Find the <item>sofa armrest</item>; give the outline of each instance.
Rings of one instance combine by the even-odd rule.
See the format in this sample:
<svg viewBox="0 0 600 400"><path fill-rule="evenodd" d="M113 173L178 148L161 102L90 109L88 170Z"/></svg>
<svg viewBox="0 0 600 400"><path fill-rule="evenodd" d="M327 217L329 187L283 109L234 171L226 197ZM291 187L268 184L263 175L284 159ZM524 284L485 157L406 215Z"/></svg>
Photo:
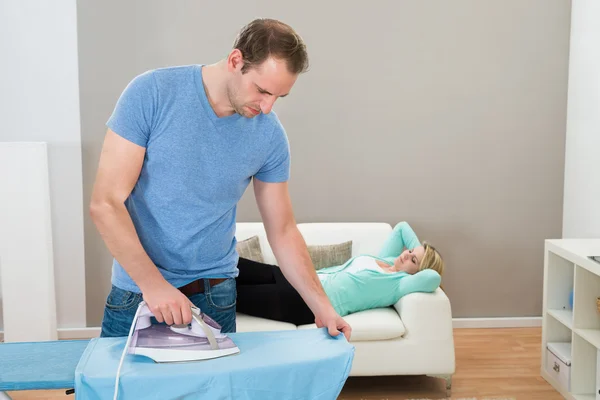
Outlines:
<svg viewBox="0 0 600 400"><path fill-rule="evenodd" d="M451 306L448 298L444 291L438 288L432 293L412 293L402 297L394 306L398 313L406 329L405 338L417 337L421 340L453 340L453 332Z"/></svg>

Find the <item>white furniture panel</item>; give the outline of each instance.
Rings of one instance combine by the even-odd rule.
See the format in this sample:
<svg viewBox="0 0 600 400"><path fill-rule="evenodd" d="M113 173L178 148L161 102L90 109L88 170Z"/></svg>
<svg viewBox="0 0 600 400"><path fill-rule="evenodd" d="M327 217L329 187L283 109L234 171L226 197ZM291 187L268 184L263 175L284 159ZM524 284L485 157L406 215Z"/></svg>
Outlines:
<svg viewBox="0 0 600 400"><path fill-rule="evenodd" d="M4 342L57 340L52 232L47 152L46 143L26 143L0 142L0 222L0 277L2 292L2 304L4 328Z"/></svg>

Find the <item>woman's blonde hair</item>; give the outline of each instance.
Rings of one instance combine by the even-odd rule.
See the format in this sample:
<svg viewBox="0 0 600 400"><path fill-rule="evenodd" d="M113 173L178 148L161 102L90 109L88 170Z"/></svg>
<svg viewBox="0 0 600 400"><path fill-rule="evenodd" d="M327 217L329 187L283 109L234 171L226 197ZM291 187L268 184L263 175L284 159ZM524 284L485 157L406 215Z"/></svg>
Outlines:
<svg viewBox="0 0 600 400"><path fill-rule="evenodd" d="M424 255L419 267L419 270L432 269L439 273L441 277L443 274L445 265L443 260L439 252L432 245L427 242L423 242L424 251Z"/></svg>

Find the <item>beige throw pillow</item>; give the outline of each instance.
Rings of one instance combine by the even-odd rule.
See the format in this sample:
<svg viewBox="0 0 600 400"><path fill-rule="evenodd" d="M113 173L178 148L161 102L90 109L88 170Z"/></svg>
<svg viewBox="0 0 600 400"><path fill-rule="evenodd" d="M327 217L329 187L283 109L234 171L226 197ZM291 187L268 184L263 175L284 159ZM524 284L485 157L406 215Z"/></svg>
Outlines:
<svg viewBox="0 0 600 400"><path fill-rule="evenodd" d="M313 245L307 246L309 254L316 270L333 266L342 265L352 257L352 241L348 241L343 243L328 245Z"/></svg>
<svg viewBox="0 0 600 400"><path fill-rule="evenodd" d="M248 259L257 262L264 263L262 251L260 245L260 241L258 236L253 236L237 243L236 249L240 257Z"/></svg>

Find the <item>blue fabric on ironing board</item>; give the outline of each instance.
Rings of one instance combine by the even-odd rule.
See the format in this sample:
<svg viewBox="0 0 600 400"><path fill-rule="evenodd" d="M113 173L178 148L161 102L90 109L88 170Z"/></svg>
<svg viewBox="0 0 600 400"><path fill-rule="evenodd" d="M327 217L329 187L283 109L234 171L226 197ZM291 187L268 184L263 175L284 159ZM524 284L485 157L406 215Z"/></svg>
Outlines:
<svg viewBox="0 0 600 400"><path fill-rule="evenodd" d="M36 390L41 389L69 389L74 387L74 379L75 369L79 362L82 355L89 344L89 340L61 340L59 341L31 342L13 342L0 344L0 391Z"/></svg>
<svg viewBox="0 0 600 400"><path fill-rule="evenodd" d="M323 328L304 330L236 333L228 334L240 349L239 354L209 360L181 363L158 364L143 356L127 355L121 369L118 400L143 399L233 399L240 400L255 399L266 400L305 399L332 400L337 398L349 374L354 356L354 348L342 334L332 338ZM78 400L113 399L116 372L126 338L98 338L92 340L82 357L75 374L75 392Z"/></svg>

